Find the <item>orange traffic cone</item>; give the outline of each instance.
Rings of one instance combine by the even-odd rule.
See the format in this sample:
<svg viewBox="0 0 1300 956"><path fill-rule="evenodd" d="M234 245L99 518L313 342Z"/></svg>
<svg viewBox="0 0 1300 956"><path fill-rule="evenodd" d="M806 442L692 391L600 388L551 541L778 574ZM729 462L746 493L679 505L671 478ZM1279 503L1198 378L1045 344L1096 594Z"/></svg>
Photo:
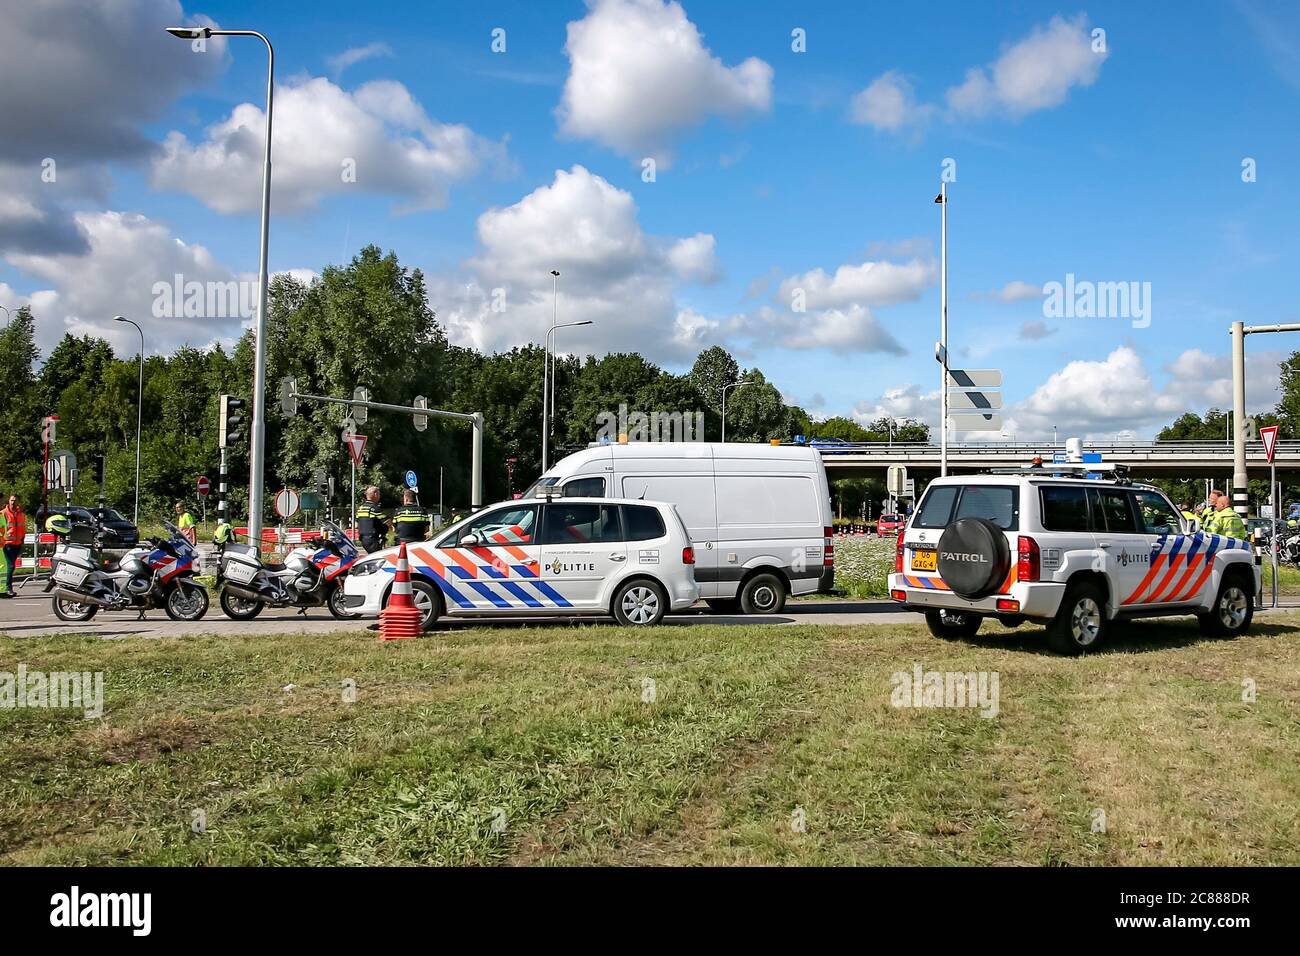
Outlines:
<svg viewBox="0 0 1300 956"><path fill-rule="evenodd" d="M380 616L381 639L386 641L417 638L421 631L421 615L414 604L405 542L399 548L395 578L388 602Z"/></svg>

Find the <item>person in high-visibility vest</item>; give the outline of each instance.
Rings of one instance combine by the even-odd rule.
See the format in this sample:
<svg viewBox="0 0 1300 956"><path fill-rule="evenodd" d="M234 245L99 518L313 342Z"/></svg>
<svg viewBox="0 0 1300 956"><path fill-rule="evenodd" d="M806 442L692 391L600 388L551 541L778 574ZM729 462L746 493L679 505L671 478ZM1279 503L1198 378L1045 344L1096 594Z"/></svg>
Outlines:
<svg viewBox="0 0 1300 956"><path fill-rule="evenodd" d="M224 548L227 543L234 543L238 541L238 537L229 521L223 519L216 527L213 536L213 543L219 550Z"/></svg>
<svg viewBox="0 0 1300 956"><path fill-rule="evenodd" d="M427 540L429 530L429 515L417 505L415 493L408 489L403 494L403 506L393 514L393 525L399 542L412 543Z"/></svg>
<svg viewBox="0 0 1300 956"><path fill-rule="evenodd" d="M1216 489L1212 489L1209 494L1205 504L1199 513L1200 520L1203 527L1208 528L1214 521L1216 517L1218 509L1218 500L1222 493Z"/></svg>
<svg viewBox="0 0 1300 956"><path fill-rule="evenodd" d="M11 495L5 508L0 513L0 520L3 524L3 554L6 562L5 575L5 590L0 594L0 598L13 598L13 578L21 553L26 534L27 521L26 516L16 495Z"/></svg>
<svg viewBox="0 0 1300 956"><path fill-rule="evenodd" d="M1246 540L1248 536L1244 521L1233 508L1231 498L1227 495L1219 495L1219 508L1211 525L1210 529L1213 534Z"/></svg>
<svg viewBox="0 0 1300 956"><path fill-rule="evenodd" d="M1200 516L1192 510L1191 504L1187 500L1179 503L1179 510L1182 517L1189 521L1201 521Z"/></svg>
<svg viewBox="0 0 1300 956"><path fill-rule="evenodd" d="M195 545L196 537L195 523L193 517L180 501L175 503L174 511L177 516L177 525L181 532L191 545Z"/></svg>

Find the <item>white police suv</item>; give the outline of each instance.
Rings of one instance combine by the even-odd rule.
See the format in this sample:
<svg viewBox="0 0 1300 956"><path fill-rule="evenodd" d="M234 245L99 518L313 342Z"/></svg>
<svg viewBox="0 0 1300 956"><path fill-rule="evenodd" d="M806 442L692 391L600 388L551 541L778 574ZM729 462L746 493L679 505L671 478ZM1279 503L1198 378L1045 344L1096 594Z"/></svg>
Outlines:
<svg viewBox="0 0 1300 956"><path fill-rule="evenodd" d="M694 552L684 524L672 504L627 499L554 497L518 500L492 505L434 536L431 541L407 546L414 600L427 630L440 616L465 617L613 615L621 624L641 626L657 624L668 610L685 610L700 597L694 574ZM387 602L397 564L397 547L374 552L353 566L345 582L346 606L357 613L378 614Z"/></svg>
<svg viewBox="0 0 1300 956"><path fill-rule="evenodd" d="M1194 614L1206 634L1233 635L1246 631L1252 622L1254 597L1260 590L1260 574L1248 541L1202 532L1197 522L1184 520L1160 489L1127 481L1122 466L1059 466L938 479L930 483L910 523L898 537L894 573L888 578L891 598L924 613L931 632L942 637L973 636L985 616L1015 627L1027 619L1046 622L1048 645L1061 654L1078 654L1101 646L1113 621L1141 616ZM1083 472L1115 472L1112 479L1082 477Z"/></svg>

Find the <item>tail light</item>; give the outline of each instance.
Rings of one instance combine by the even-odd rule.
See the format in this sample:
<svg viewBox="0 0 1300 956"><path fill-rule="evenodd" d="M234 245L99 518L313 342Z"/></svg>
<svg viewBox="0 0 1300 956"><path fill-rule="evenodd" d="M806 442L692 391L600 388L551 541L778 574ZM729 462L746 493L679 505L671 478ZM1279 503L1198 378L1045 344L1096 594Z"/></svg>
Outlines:
<svg viewBox="0 0 1300 956"><path fill-rule="evenodd" d="M904 549L904 532L900 530L897 536L896 543L895 566L894 571L901 574L904 570L904 559L903 555Z"/></svg>
<svg viewBox="0 0 1300 956"><path fill-rule="evenodd" d="M1040 549L1036 541L1031 537L1021 535L1018 539L1018 552L1017 581L1024 582L1035 582L1040 579L1041 569Z"/></svg>
<svg viewBox="0 0 1300 956"><path fill-rule="evenodd" d="M695 559L694 550L692 546L683 547L682 554L682 563L685 565L694 565Z"/></svg>
<svg viewBox="0 0 1300 956"><path fill-rule="evenodd" d="M833 527L824 527L823 567L832 567L834 563Z"/></svg>

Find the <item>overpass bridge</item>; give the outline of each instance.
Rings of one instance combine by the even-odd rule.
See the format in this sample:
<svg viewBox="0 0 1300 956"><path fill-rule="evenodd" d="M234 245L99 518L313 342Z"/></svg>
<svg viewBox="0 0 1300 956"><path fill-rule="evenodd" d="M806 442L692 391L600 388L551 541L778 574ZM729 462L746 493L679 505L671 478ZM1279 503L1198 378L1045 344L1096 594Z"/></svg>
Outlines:
<svg viewBox="0 0 1300 956"><path fill-rule="evenodd" d="M1208 478L1218 481L1226 489L1231 486L1233 471L1233 447L1231 443L1190 441L1102 442L1083 442L1083 453L1100 453L1104 462L1130 465L1132 477L1173 479ZM830 478L879 478L890 465L906 465L909 476L925 480L938 476L940 468L940 445L927 442L871 442L838 444L820 448ZM1041 455L1049 466L1054 453L1064 453L1064 444L1016 442L948 443L949 474L973 473L999 467L1019 467L1029 464L1035 455ZM1275 456L1279 480L1300 480L1300 440L1278 440ZM1269 467L1261 441L1247 442L1247 467L1250 478L1267 480Z"/></svg>

